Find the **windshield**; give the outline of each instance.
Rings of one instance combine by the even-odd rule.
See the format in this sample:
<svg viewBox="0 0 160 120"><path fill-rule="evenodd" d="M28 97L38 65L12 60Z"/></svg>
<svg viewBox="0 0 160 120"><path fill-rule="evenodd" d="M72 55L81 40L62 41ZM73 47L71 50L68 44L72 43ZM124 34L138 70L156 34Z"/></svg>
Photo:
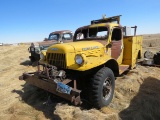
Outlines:
<svg viewBox="0 0 160 120"><path fill-rule="evenodd" d="M76 31L74 38L76 40L85 40L83 39L87 40L91 39L89 40L93 39L95 40L98 39L107 39L108 33L108 28L106 27L94 27L90 28L86 28Z"/></svg>
<svg viewBox="0 0 160 120"><path fill-rule="evenodd" d="M50 34L48 38L48 40L57 40L58 41L59 40L59 36L61 35L58 34Z"/></svg>

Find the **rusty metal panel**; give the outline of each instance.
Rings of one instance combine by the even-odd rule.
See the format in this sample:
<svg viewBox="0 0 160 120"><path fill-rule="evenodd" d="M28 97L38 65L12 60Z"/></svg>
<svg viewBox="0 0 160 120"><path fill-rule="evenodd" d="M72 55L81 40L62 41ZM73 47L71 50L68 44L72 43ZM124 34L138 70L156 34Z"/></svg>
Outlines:
<svg viewBox="0 0 160 120"><path fill-rule="evenodd" d="M28 83L40 88L52 93L56 95L71 101L72 102L76 105L81 103L80 98L80 93L81 91L77 89L73 88L72 89L70 95L69 94L61 93L60 93L56 91L57 85L52 79L47 79L43 78L45 79L42 78L40 79L36 72L34 73L25 73L21 76L19 78L20 80L24 80ZM66 84L70 82L72 80L67 79L65 80L64 80L63 84Z"/></svg>
<svg viewBox="0 0 160 120"><path fill-rule="evenodd" d="M112 41L111 55L112 58L117 59L118 59L118 58L120 55L122 51L122 40L118 40L120 41Z"/></svg>

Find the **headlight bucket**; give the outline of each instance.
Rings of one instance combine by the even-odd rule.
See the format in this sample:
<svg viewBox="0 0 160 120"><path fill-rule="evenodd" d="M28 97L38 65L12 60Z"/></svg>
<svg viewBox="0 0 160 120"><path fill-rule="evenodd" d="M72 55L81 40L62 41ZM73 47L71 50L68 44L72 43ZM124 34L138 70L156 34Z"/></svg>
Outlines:
<svg viewBox="0 0 160 120"><path fill-rule="evenodd" d="M81 65L83 65L86 61L86 56L83 54L78 54L75 56L75 60L76 64Z"/></svg>

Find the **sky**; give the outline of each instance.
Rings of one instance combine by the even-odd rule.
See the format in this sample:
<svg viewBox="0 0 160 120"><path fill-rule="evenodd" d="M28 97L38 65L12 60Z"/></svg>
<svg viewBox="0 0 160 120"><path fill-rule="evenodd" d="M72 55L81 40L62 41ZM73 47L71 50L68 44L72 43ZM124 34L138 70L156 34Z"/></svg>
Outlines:
<svg viewBox="0 0 160 120"><path fill-rule="evenodd" d="M113 0L115 1L109 0L0 0L0 43L13 43L28 42L32 42L41 41L48 37L49 33L59 30L72 30L74 34L74 32L77 28L82 26L89 25L91 20L98 19L102 18L103 13L108 17L117 15L121 15L121 22L120 22L122 26L133 26L137 25L138 26L137 30L137 34L141 35L142 34L153 34L160 33L160 0Z"/></svg>

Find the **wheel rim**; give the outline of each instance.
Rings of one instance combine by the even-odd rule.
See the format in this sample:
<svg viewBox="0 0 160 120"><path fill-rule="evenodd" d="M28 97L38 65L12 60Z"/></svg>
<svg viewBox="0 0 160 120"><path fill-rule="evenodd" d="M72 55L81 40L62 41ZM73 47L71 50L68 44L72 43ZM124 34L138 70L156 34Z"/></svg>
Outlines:
<svg viewBox="0 0 160 120"><path fill-rule="evenodd" d="M112 89L112 83L111 78L108 77L104 80L102 92L103 94L103 99L106 100L110 97Z"/></svg>

